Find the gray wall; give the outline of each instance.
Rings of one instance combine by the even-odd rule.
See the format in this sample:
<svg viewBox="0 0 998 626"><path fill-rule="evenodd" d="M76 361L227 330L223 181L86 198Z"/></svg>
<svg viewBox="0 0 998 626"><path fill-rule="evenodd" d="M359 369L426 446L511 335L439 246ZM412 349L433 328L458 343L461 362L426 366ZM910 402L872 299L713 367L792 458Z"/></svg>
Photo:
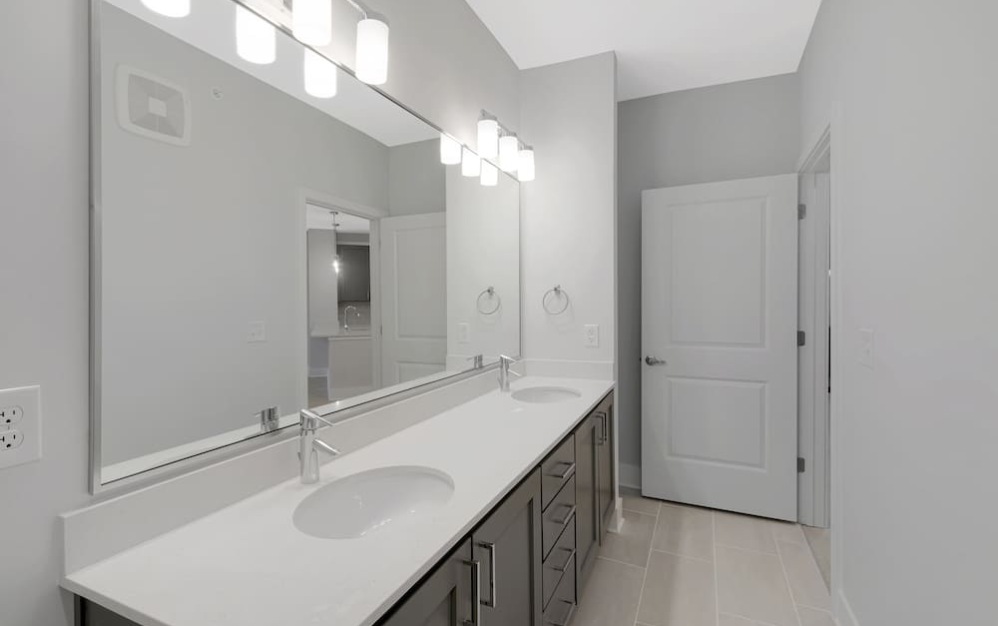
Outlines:
<svg viewBox="0 0 998 626"><path fill-rule="evenodd" d="M640 482L641 306L641 192L648 189L795 172L799 149L798 78L794 74L629 100L619 104L619 185L618 262L619 352L618 406L622 481L636 487Z"/></svg>
<svg viewBox="0 0 998 626"><path fill-rule="evenodd" d="M404 215L443 212L446 207L445 181L447 169L440 164L440 142L436 139L396 146L389 149L388 169L389 173L388 198L390 215Z"/></svg>
<svg viewBox="0 0 998 626"><path fill-rule="evenodd" d="M825 0L801 67L803 137L810 144L837 109L832 132L832 197L839 220L839 276L842 284L840 370L832 395L840 410L833 421L833 462L839 485L833 532L833 576L854 616L842 625L985 626L995 622L998 491L994 483L998 472L998 333L998 283L995 279L998 223L993 180L998 167L996 108L998 77L998 3L981 1L895 0ZM860 329L872 329L876 334L873 368L860 366Z"/></svg>
<svg viewBox="0 0 998 626"><path fill-rule="evenodd" d="M0 471L0 501L4 501L3 528L8 541L0 567L0 602L4 626L66 626L71 623L69 599L57 587L61 569L61 543L55 516L92 500L87 494L88 420L88 6L79 0L12 0L0 8L0 90L4 95L4 115L0 116L0 187L5 193L0 219L0 281L6 297L19 304L0 308L0 388L41 383L44 418L43 461ZM422 3L384 0L372 4L392 18L392 69L388 87L391 93L460 137L470 141L480 108L489 108L514 123L518 117L518 70L462 0L434 0Z"/></svg>

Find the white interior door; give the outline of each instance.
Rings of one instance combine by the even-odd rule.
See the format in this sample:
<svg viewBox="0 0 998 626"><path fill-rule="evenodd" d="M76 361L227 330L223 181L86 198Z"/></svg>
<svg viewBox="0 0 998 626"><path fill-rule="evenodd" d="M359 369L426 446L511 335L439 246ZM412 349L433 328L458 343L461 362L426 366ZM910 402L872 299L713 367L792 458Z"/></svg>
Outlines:
<svg viewBox="0 0 998 626"><path fill-rule="evenodd" d="M380 219L381 254L382 364L382 384L386 386L405 382L444 371L446 360L446 225L444 212L386 218Z"/></svg>
<svg viewBox="0 0 998 626"><path fill-rule="evenodd" d="M797 192L797 175L788 175L645 191L643 196L642 341L644 351L642 405L642 489L645 496L792 521L797 517Z"/></svg>

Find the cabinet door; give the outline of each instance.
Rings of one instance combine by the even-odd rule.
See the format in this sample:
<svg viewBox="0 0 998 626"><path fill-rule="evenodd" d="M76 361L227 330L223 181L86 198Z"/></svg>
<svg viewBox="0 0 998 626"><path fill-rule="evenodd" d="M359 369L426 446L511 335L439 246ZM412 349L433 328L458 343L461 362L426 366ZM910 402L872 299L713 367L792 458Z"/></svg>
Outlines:
<svg viewBox="0 0 998 626"><path fill-rule="evenodd" d="M615 511L615 481L613 457L614 443L613 404L611 396L601 407L595 416L601 420L598 444L598 479L599 508L601 519L601 536L609 526Z"/></svg>
<svg viewBox="0 0 998 626"><path fill-rule="evenodd" d="M481 626L541 626L542 596L542 541L541 528L542 512L540 471L535 471L482 523L472 536L475 559L481 563Z"/></svg>
<svg viewBox="0 0 998 626"><path fill-rule="evenodd" d="M599 506L597 494L598 474L598 440L601 429L600 421L592 415L584 420L575 434L576 450L576 489L577 517L576 521L577 555L576 563L578 586L581 590L587 581L598 556L600 536Z"/></svg>
<svg viewBox="0 0 998 626"><path fill-rule="evenodd" d="M472 551L470 542L465 542L444 561L406 597L388 617L379 622L379 626L463 626L474 621L472 602L473 598L472 589L473 567L470 563Z"/></svg>

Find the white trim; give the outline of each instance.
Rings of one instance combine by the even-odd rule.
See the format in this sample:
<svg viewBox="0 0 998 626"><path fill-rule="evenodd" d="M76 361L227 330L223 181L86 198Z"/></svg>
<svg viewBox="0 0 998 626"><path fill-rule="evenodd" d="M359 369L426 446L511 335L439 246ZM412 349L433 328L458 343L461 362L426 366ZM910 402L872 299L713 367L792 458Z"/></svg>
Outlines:
<svg viewBox="0 0 998 626"><path fill-rule="evenodd" d="M839 590L835 595L833 604L834 614L840 626L860 626L859 622L843 590Z"/></svg>
<svg viewBox="0 0 998 626"><path fill-rule="evenodd" d="M636 489L640 493L641 483L641 469L640 465L621 462L619 468L619 483L622 488Z"/></svg>

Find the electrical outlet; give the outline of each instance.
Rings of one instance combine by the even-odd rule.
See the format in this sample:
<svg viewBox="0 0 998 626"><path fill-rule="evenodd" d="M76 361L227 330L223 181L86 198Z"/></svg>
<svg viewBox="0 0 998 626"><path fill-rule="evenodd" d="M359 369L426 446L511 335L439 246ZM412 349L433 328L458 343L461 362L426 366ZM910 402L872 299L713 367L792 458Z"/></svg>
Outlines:
<svg viewBox="0 0 998 626"><path fill-rule="evenodd" d="M0 454L1 454L18 447L23 443L24 437L23 433L18 430L8 430L6 431L0 431Z"/></svg>
<svg viewBox="0 0 998 626"><path fill-rule="evenodd" d="M34 386L0 390L0 465L0 469L39 460L42 454L41 439L41 412L40 387Z"/></svg>
<svg viewBox="0 0 998 626"><path fill-rule="evenodd" d="M860 339L860 349L859 364L873 371L875 360L875 334L873 329L859 329Z"/></svg>
<svg viewBox="0 0 998 626"><path fill-rule="evenodd" d="M23 408L17 405L11 405L13 406L0 407L0 428L7 428L11 427L23 418Z"/></svg>
<svg viewBox="0 0 998 626"><path fill-rule="evenodd" d="M587 347L594 348L599 347L599 326L594 324L584 326L585 336L585 344Z"/></svg>
<svg viewBox="0 0 998 626"><path fill-rule="evenodd" d="M246 341L249 343L255 343L266 342L266 324L262 321L254 321L248 323Z"/></svg>
<svg viewBox="0 0 998 626"><path fill-rule="evenodd" d="M464 344L470 343L470 325L467 323L459 323L457 328L458 332L458 342Z"/></svg>

